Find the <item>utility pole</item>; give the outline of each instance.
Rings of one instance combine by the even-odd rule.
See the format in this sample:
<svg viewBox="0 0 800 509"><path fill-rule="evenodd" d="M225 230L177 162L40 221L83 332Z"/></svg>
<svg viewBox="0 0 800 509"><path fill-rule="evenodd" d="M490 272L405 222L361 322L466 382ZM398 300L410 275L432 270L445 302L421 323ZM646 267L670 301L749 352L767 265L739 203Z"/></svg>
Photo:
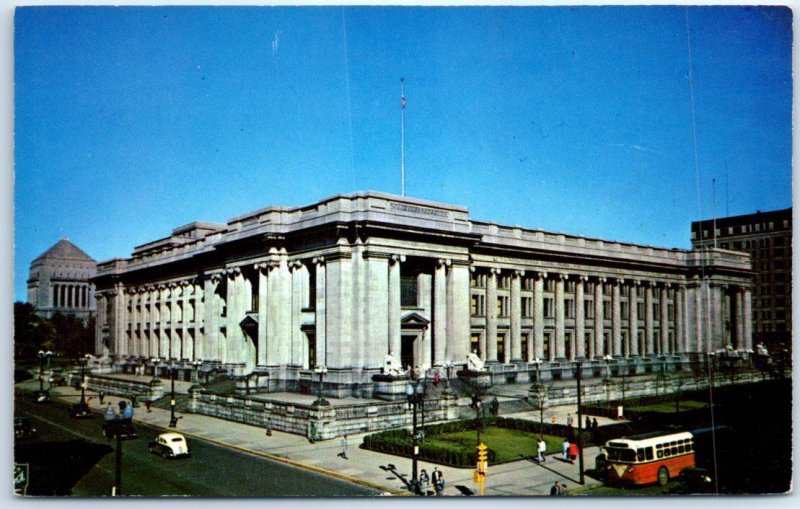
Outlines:
<svg viewBox="0 0 800 509"><path fill-rule="evenodd" d="M576 363L577 397L578 442L579 456L579 482L582 486L585 484L584 473L584 455L582 435L581 391L582 369L582 364L580 361Z"/></svg>
<svg viewBox="0 0 800 509"><path fill-rule="evenodd" d="M112 496L120 496L121 492L122 474L121 476L122 464L122 444L121 429L118 428L116 434L115 468L115 480L114 485L112 488Z"/></svg>

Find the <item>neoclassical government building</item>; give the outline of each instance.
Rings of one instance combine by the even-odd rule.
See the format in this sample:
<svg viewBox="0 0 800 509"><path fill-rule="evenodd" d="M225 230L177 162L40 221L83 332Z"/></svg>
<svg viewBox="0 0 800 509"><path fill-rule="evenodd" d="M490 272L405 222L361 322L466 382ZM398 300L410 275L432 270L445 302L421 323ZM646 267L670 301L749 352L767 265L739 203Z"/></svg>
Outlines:
<svg viewBox="0 0 800 509"><path fill-rule="evenodd" d="M283 390L306 390L316 377L314 367L326 366L325 390L332 395L374 396L377 380L409 368L427 373L453 366L459 371L468 365L496 375L497 382L526 382L535 370L551 370L581 359L588 364L621 360L644 364L653 359L690 360L720 349L751 350L751 264L747 254L723 249L684 250L659 248L475 221L464 207L373 192L337 195L304 207L267 207L234 218L223 224L196 222L175 229L170 236L136 247L130 257L100 262L95 279L98 319L95 352L110 359L115 370L130 370L133 366L176 365L187 380L208 369L254 379L254 385Z"/></svg>

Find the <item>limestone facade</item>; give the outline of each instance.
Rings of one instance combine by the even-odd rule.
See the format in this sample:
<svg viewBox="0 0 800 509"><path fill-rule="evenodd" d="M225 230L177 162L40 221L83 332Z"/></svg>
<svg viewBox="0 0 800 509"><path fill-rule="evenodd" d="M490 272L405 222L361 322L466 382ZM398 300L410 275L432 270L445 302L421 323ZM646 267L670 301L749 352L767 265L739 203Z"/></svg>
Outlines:
<svg viewBox="0 0 800 509"><path fill-rule="evenodd" d="M314 368L325 365L325 392L332 395L374 396L380 376L393 374L397 365L428 373L462 368L471 352L481 359L490 373L515 374L515 381L528 381L532 372L578 360L685 358L724 348L751 350L751 266L747 255L723 250L684 251L620 243L474 221L463 207L379 193L370 192L335 196L306 207L270 207L230 219L227 224L193 223L174 230L170 236L136 248L130 258L110 260L97 265L97 354L111 356L116 370L167 362L178 367L186 379L211 370L231 373L269 390L311 391L318 378Z"/></svg>

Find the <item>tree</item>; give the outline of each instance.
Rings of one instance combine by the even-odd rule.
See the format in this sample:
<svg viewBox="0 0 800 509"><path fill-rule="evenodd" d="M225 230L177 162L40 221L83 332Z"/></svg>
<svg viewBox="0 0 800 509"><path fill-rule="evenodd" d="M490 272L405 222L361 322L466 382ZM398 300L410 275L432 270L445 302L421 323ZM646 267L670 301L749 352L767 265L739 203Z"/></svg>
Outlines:
<svg viewBox="0 0 800 509"><path fill-rule="evenodd" d="M85 324L75 317L58 314L49 319L38 316L34 307L30 303L14 302L14 353L16 361L35 359L39 350L47 350L55 352L61 357L74 358L93 351L94 335L94 319Z"/></svg>

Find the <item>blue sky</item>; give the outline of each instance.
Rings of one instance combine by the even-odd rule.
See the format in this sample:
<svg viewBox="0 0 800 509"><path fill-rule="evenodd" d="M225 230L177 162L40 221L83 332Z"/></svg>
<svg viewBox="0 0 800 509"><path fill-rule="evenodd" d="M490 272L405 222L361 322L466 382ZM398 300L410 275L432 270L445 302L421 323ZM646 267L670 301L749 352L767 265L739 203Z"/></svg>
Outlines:
<svg viewBox="0 0 800 509"><path fill-rule="evenodd" d="M685 7L433 8L382 7L18 8L15 18L15 299L24 301L29 262L65 235L98 261L130 254L134 246L168 235L173 228L195 220L220 221L268 205L304 205L334 194L365 190L400 193L400 77L405 76L405 153L408 196L467 206L473 219L658 246L689 248L689 222L712 216L712 179L716 178L718 217L791 206L791 11L782 7L689 7L689 39ZM695 168L688 38L694 87L697 164Z"/></svg>

